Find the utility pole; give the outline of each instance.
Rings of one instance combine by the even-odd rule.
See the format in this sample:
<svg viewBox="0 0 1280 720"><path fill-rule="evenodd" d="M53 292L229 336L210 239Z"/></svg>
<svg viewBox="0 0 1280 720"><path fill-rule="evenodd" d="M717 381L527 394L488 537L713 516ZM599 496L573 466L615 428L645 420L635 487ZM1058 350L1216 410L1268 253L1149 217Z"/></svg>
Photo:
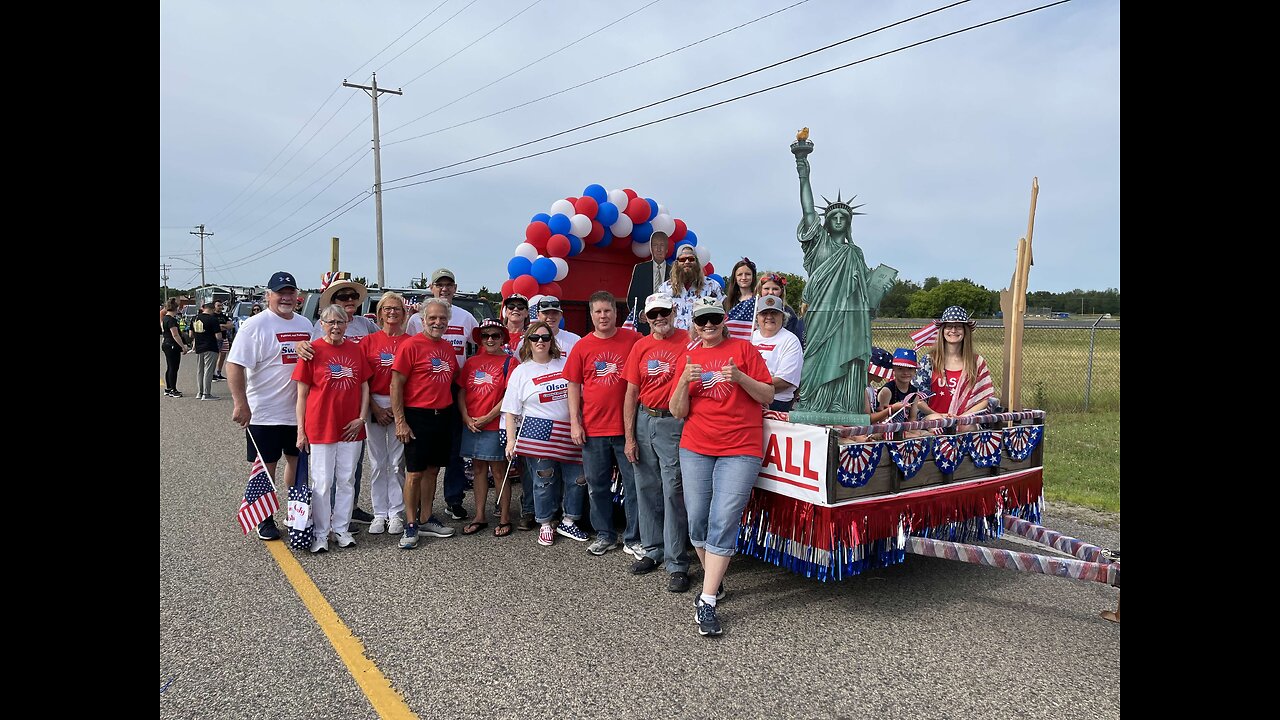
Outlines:
<svg viewBox="0 0 1280 720"><path fill-rule="evenodd" d="M376 82L376 72L372 78L371 86L365 86L348 83L344 78L343 86L365 90L372 100L373 140L375 184L374 182L377 250L377 273L379 287L385 287L383 250L382 190L381 185L379 120L378 109L378 98L381 93L388 93L398 95L403 95L402 89L393 90L379 89Z"/></svg>
<svg viewBox="0 0 1280 720"><path fill-rule="evenodd" d="M204 238L207 236L213 236L214 232L206 232L204 223L197 226L198 231L189 232L189 234L200 236L200 259L201 281L202 286L206 285L205 270L204 245Z"/></svg>
<svg viewBox="0 0 1280 720"><path fill-rule="evenodd" d="M165 264L161 264L160 268L161 272L164 290L164 296L166 303L168 299L168 290L167 281L169 277L168 271L172 266Z"/></svg>

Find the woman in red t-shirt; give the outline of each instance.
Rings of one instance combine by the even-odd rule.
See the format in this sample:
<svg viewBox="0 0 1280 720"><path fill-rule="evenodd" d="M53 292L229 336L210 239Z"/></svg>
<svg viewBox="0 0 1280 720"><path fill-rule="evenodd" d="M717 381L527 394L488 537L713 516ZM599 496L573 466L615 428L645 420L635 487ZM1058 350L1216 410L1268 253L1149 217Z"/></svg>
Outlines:
<svg viewBox="0 0 1280 720"><path fill-rule="evenodd" d="M503 349L507 337L503 324L493 319L485 319L472 333L472 339L482 351L467 360L454 382L462 389L459 406L462 421L461 456L473 458L473 488L476 510L474 519L463 528L463 535L471 535L488 526L486 513L489 471L492 466L495 478L501 476L506 451L499 437L501 406L510 369L517 364ZM495 537L510 535L512 525L509 520L510 484L503 482L499 502L500 521L494 532Z"/></svg>
<svg viewBox="0 0 1280 720"><path fill-rule="evenodd" d="M724 308L713 298L699 298L694 301L690 337L701 344L689 352L679 369L669 408L674 417L686 419L680 445L680 461L690 537L704 568L704 585L695 605L700 635L718 635L722 631L716 613L716 601L724 596L722 580L734 552L742 514L761 467L763 455L763 407L773 402L774 392L771 376L761 355L749 342L729 337Z"/></svg>
<svg viewBox="0 0 1280 720"><path fill-rule="evenodd" d="M401 516L404 511L403 489L405 478L404 444L396 437L394 415L391 409L390 386L395 356L399 348L410 336L406 333L407 311L404 298L396 292L386 292L379 301L375 311L383 329L366 337L359 346L371 368L369 418L366 427L371 480L370 489L374 518L369 528L370 535L387 533L398 535L403 531L404 522Z"/></svg>
<svg viewBox="0 0 1280 720"><path fill-rule="evenodd" d="M372 374L358 344L345 342L344 337L349 318L341 305L332 305L321 312L320 321L325 335L313 345L313 358L308 361L300 358L292 376L297 384L296 416L297 426L297 447L304 452L310 452L309 477L313 495L311 505L315 537L310 549L312 553L327 552L330 529L336 535L338 546L344 548L354 546L355 541L348 529L354 503L354 474L364 441L370 393L368 380ZM331 505L330 492L336 492L335 502Z"/></svg>
<svg viewBox="0 0 1280 720"><path fill-rule="evenodd" d="M937 413L953 417L972 415L987 408L989 399L994 398L994 385L985 360L975 351L973 332L977 324L961 306L951 306L946 309L936 324L939 328L937 340L933 348L924 356L912 384L918 389L934 393L928 400L929 408ZM958 426L958 432L972 431L975 425Z"/></svg>

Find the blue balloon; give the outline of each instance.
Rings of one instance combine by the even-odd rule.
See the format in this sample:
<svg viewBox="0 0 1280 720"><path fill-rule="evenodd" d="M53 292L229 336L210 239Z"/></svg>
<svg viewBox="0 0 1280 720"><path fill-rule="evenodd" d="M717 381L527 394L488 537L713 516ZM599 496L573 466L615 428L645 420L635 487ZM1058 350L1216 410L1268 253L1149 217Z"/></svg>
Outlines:
<svg viewBox="0 0 1280 720"><path fill-rule="evenodd" d="M726 283L724 278L720 275L715 273L711 273L706 277L717 282L720 286L722 290L726 287Z"/></svg>
<svg viewBox="0 0 1280 720"><path fill-rule="evenodd" d="M507 268L510 279L515 279L529 273L532 265L531 261L522 256L514 256L509 260Z"/></svg>
<svg viewBox="0 0 1280 720"><path fill-rule="evenodd" d="M549 217L550 218L546 221L552 231L552 234L557 234L568 235L571 229L571 222L568 217L561 213L557 213Z"/></svg>
<svg viewBox="0 0 1280 720"><path fill-rule="evenodd" d="M568 238L571 247L569 255L571 257L575 256L581 253L584 247L582 239L570 233L566 237Z"/></svg>
<svg viewBox="0 0 1280 720"><path fill-rule="evenodd" d="M681 240L676 242L672 247L673 257L678 257L681 246L686 245L692 245L687 240L687 238Z"/></svg>
<svg viewBox="0 0 1280 720"><path fill-rule="evenodd" d="M531 218L531 222L541 222L545 223L550 220L550 216L546 213L538 213Z"/></svg>
<svg viewBox="0 0 1280 720"><path fill-rule="evenodd" d="M605 188L598 184L590 184L582 191L582 196L586 196L591 197L599 203L604 203L607 199L607 192Z"/></svg>
<svg viewBox="0 0 1280 720"><path fill-rule="evenodd" d="M607 228L616 222L619 216L619 210L616 205L607 201L599 202L598 211L595 219Z"/></svg>
<svg viewBox="0 0 1280 720"><path fill-rule="evenodd" d="M658 204L653 199L649 198L643 198L650 205L651 212L649 217L650 221L654 218L658 216Z"/></svg>
<svg viewBox="0 0 1280 720"><path fill-rule="evenodd" d="M531 264L530 273L539 284L546 284L553 281L557 272L557 267L553 261L548 258L540 257Z"/></svg>
<svg viewBox="0 0 1280 720"><path fill-rule="evenodd" d="M611 244L614 237L606 228L606 232L600 241L596 243L596 247L607 247Z"/></svg>
<svg viewBox="0 0 1280 720"><path fill-rule="evenodd" d="M686 234L680 242L696 247L698 240L697 235L691 230L686 232Z"/></svg>
<svg viewBox="0 0 1280 720"><path fill-rule="evenodd" d="M650 242L653 231L653 227L651 222L644 222L646 223L635 224L631 235L633 242L642 243Z"/></svg>

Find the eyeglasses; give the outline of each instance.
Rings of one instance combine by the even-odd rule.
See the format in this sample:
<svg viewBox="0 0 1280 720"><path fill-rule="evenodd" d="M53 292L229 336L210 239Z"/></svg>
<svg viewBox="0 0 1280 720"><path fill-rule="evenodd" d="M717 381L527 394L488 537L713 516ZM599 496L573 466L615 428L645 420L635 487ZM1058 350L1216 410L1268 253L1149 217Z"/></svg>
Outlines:
<svg viewBox="0 0 1280 720"><path fill-rule="evenodd" d="M553 338L553 336L549 334L532 334L527 336L528 340L533 343L544 342L550 342Z"/></svg>
<svg viewBox="0 0 1280 720"><path fill-rule="evenodd" d="M359 294L355 292L349 292L347 293L338 293L333 296L333 300L344 301L353 301L359 299Z"/></svg>
<svg viewBox="0 0 1280 720"><path fill-rule="evenodd" d="M382 312L398 312L402 313L405 312L405 308L397 306L389 306L382 308Z"/></svg>
<svg viewBox="0 0 1280 720"><path fill-rule="evenodd" d="M660 317L666 317L672 314L672 309L658 308L645 313L645 316L650 319L654 319Z"/></svg>
<svg viewBox="0 0 1280 720"><path fill-rule="evenodd" d="M699 327L702 327L708 325L719 325L724 321L725 317L723 314L708 314L693 319L694 324Z"/></svg>
<svg viewBox="0 0 1280 720"><path fill-rule="evenodd" d="M439 281L432 284L435 285L433 286L443 288L456 287L456 283L452 282L443 282Z"/></svg>
<svg viewBox="0 0 1280 720"><path fill-rule="evenodd" d="M484 340L498 339L502 339L503 335L500 333L481 333L480 337Z"/></svg>
<svg viewBox="0 0 1280 720"><path fill-rule="evenodd" d="M322 323L333 326L336 325L342 325L349 324L349 321L343 320L322 320Z"/></svg>

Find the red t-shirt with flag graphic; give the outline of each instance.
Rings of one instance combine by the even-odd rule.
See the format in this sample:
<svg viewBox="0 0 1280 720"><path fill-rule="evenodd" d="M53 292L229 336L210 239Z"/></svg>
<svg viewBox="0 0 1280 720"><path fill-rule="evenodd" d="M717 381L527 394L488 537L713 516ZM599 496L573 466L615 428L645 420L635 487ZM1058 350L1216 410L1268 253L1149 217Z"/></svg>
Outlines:
<svg viewBox="0 0 1280 720"><path fill-rule="evenodd" d="M763 458L763 417L760 403L755 400L738 384L724 378L720 371L731 358L741 371L752 378L765 383L771 383L771 375L761 355L748 341L729 337L713 348L705 348L701 344L681 355L676 371L677 379L684 373L686 357L702 367L702 379L689 383L689 413L685 424L680 447L703 455L720 457L742 455Z"/></svg>
<svg viewBox="0 0 1280 720"><path fill-rule="evenodd" d="M452 405L452 395L453 379L458 370L457 360L452 343L442 339L432 339L423 333L411 337L400 344L391 368L406 377L404 392L404 406L423 409L442 409Z"/></svg>
<svg viewBox="0 0 1280 720"><path fill-rule="evenodd" d="M582 409L584 430L589 437L619 436L624 434L622 412L627 384L623 374L631 349L642 337L632 330L618 329L612 337L601 338L592 333L584 337L573 346L565 365L564 376L567 381L582 384Z"/></svg>
<svg viewBox="0 0 1280 720"><path fill-rule="evenodd" d="M343 427L362 416L362 386L369 380L372 373L365 356L357 344L345 341L339 345L333 345L325 340L318 340L313 344L314 356L310 361L299 359L292 376L293 380L303 382L310 386L307 397L303 429L310 443L325 444L343 442ZM366 434L362 423L356 440L365 440Z"/></svg>
<svg viewBox="0 0 1280 720"><path fill-rule="evenodd" d="M494 355L486 352L474 356L467 360L455 381L465 392L464 397L468 415L473 418L483 416L491 411L502 402L506 390L507 378L503 373L504 363L514 368L519 364L505 353ZM481 429L487 431L498 431L501 426L501 413Z"/></svg>
<svg viewBox="0 0 1280 720"><path fill-rule="evenodd" d="M391 336L384 331L379 331L364 338L358 346L365 355L373 374L370 380L370 389L371 393L385 396L390 394L390 386L393 370L393 364L398 347L408 340L410 336L406 334Z"/></svg>
<svg viewBox="0 0 1280 720"><path fill-rule="evenodd" d="M677 377L675 370L678 363L684 359L688 344L687 333L676 331L663 340L654 335L644 336L633 347L626 363L625 379L639 388L639 402L647 407L662 410L668 409L670 397Z"/></svg>
<svg viewBox="0 0 1280 720"><path fill-rule="evenodd" d="M957 387L962 371L958 370L954 371L947 370L941 374L936 371L932 374L930 390L935 394L926 401L934 412L945 414L949 412L952 396Z"/></svg>

